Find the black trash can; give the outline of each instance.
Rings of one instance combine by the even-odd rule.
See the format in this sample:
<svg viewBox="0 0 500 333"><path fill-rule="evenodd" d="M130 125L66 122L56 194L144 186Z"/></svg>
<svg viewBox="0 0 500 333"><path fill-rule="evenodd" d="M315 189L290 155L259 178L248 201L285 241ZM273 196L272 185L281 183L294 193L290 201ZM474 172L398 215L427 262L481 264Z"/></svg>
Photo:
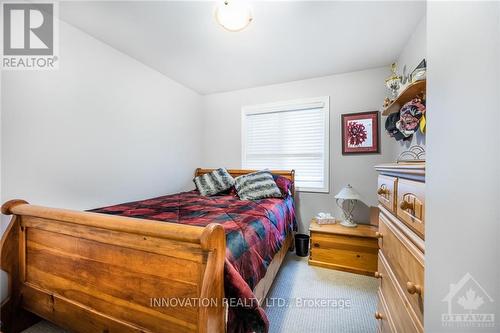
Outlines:
<svg viewBox="0 0 500 333"><path fill-rule="evenodd" d="M299 256L304 257L308 256L309 246L309 241L310 237L308 235L302 234L296 234L295 237L295 245L296 255Z"/></svg>

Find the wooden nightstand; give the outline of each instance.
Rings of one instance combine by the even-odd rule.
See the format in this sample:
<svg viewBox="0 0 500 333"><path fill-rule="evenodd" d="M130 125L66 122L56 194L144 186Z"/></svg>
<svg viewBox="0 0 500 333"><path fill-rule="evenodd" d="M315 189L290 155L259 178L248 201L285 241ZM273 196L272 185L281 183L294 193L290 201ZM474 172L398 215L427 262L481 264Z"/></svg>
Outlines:
<svg viewBox="0 0 500 333"><path fill-rule="evenodd" d="M308 264L366 275L373 276L377 268L378 239L376 235L377 227L369 225L359 225L355 228L350 228L344 227L338 224L318 225L313 218L310 225L311 249Z"/></svg>

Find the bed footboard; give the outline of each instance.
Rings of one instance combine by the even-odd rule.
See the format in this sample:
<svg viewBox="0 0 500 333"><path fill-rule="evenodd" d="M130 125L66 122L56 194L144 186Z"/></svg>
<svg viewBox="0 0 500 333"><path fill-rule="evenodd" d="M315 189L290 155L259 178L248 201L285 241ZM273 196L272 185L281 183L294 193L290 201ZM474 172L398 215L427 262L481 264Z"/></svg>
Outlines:
<svg viewBox="0 0 500 333"><path fill-rule="evenodd" d="M12 332L12 324L19 309L25 309L74 332L225 332L223 294L223 272L225 253L225 234L221 225L211 224L204 228L163 222L34 206L20 200L6 202L2 207L2 214L14 215L1 241L1 268L9 274L9 296L2 304L2 332Z"/></svg>

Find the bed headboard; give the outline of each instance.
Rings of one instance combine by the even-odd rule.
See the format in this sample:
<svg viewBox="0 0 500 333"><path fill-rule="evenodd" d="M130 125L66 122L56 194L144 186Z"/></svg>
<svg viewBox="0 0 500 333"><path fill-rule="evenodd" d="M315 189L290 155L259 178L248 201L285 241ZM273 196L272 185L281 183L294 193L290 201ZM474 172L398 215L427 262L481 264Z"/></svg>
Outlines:
<svg viewBox="0 0 500 333"><path fill-rule="evenodd" d="M292 182L292 196L296 195L295 194L295 170L269 170L271 173L282 176L288 179ZM258 171L259 170L239 169L227 169L227 170L231 176L236 177L254 172ZM199 176L212 171L215 169L211 168L197 168L195 172L195 177Z"/></svg>

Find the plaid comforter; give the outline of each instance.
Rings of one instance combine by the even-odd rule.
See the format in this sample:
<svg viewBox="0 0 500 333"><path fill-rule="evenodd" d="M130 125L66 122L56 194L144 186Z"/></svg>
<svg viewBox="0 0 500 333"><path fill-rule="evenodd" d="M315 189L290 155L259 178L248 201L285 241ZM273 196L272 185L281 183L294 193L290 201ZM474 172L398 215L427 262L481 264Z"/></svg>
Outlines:
<svg viewBox="0 0 500 333"><path fill-rule="evenodd" d="M235 195L212 196L208 197L202 196L196 191L192 191L145 200L96 209L92 212L179 223L200 226L205 226L213 222L219 223L224 227L226 235L225 294L229 305L227 332L268 332L268 321L264 311L255 300L252 290L265 275L267 268L274 256L281 248L288 231L296 230L296 224L293 197L289 196L283 199L272 198L254 201L241 200Z"/></svg>

